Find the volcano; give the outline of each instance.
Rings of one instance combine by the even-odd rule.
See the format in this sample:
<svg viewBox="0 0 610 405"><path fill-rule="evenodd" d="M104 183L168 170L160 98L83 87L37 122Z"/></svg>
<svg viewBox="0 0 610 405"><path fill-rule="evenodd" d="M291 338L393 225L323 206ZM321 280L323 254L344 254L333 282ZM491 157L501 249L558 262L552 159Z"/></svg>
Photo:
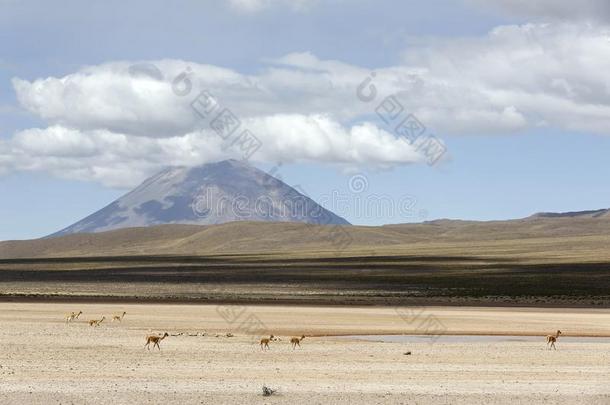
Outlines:
<svg viewBox="0 0 610 405"><path fill-rule="evenodd" d="M238 221L299 222L322 225L349 225L348 221L327 210L305 195L280 180L245 162L234 160L227 160L194 167L170 167L149 178L133 190L100 210L56 233L50 237L79 233L94 233L132 227L142 227L165 224L183 224L210 225Z"/></svg>

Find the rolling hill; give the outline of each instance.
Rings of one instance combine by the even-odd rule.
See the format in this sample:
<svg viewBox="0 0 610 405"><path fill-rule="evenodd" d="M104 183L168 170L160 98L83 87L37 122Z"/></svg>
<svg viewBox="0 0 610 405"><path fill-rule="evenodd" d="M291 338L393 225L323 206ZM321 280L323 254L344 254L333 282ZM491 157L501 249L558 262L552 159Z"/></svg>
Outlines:
<svg viewBox="0 0 610 405"><path fill-rule="evenodd" d="M110 232L76 234L35 240L0 242L0 299L100 299L216 302L404 305L408 304L515 305L610 306L610 218L602 214L536 215L518 220L485 222L446 220L372 227L275 222L235 222L206 226L177 224L115 230Z"/></svg>

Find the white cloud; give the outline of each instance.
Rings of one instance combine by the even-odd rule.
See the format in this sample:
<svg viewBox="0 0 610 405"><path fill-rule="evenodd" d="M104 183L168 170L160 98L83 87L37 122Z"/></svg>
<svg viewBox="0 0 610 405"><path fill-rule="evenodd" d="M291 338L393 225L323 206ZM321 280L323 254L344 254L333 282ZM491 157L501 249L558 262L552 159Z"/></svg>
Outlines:
<svg viewBox="0 0 610 405"><path fill-rule="evenodd" d="M0 143L0 172L11 170L43 170L60 177L90 181L97 181L111 187L127 188L135 185L164 166L191 165L233 157L241 158L239 149L223 143L220 137L208 129L167 138L154 138L122 134L104 130L78 130L55 125L44 129L30 129L19 132L9 141ZM261 134L260 139L263 145L258 156L261 160L290 162L314 160L332 163L369 164L384 166L422 161L422 157L408 143L398 139L370 124L364 124L346 128L326 116L279 115L260 118L247 119L244 124L253 131ZM302 134L307 134L305 142Z"/></svg>
<svg viewBox="0 0 610 405"><path fill-rule="evenodd" d="M485 128L485 116L492 117L489 113L500 113L503 118L494 123L492 118L487 131L511 129L534 127L542 121L557 129L594 132L601 134L610 134L610 82L605 73L610 67L610 29L594 25L561 23L563 24L530 24L519 26L504 26L496 28L484 38L451 40L422 46L405 54L405 64L427 67L426 75L443 84L445 88L427 86L430 80L423 79L423 86L429 89L420 93L425 97L432 97L423 101L422 105L431 105L435 99L438 113L444 108L455 113L454 125L462 129L465 123L472 130ZM462 110L469 119L460 120ZM481 115L472 113L480 110L488 112ZM435 122L434 114L429 114L429 119ZM442 119L442 113L436 117Z"/></svg>
<svg viewBox="0 0 610 405"><path fill-rule="evenodd" d="M185 132L194 126L194 117L185 100L180 100L172 91L170 82L141 74L135 75L127 63L111 63L87 68L59 79L52 77L31 82L13 78L13 83L19 102L30 111L50 122L85 129L94 129L101 128L121 132L146 136L169 136ZM220 85L231 86L239 76L229 70L203 65L199 65L198 72L201 76ZM165 69L167 77L177 77L188 64L180 61L159 62Z"/></svg>
<svg viewBox="0 0 610 405"><path fill-rule="evenodd" d="M13 82L21 105L48 122L50 128L25 130L6 142L0 164L6 168L66 170L79 178L91 178L110 184L133 181L115 176L113 168L130 166L135 177L165 164L196 164L232 156L230 149L222 148L221 141L193 111L191 103L201 89L207 89L264 143L254 160L273 161L312 161L367 165L405 164L420 161L421 157L392 135L395 124L387 126L376 119L375 109L385 96L396 94L407 113L414 113L431 132L438 135L511 133L544 125L556 129L610 134L610 84L606 72L610 70L610 29L595 24L542 23L498 27L483 37L427 40L411 45L400 65L375 70L376 100L364 103L356 95L356 88L371 74L371 70L337 61L321 60L309 53L294 53L272 61L260 73L248 75L220 67L177 60L165 60L142 63L116 62L87 67L61 78L52 77L30 81L15 78ZM14 154L23 156L23 163L14 158ZM95 170L88 168L90 160Z"/></svg>
<svg viewBox="0 0 610 405"><path fill-rule="evenodd" d="M318 161L332 163L367 164L376 165L393 165L414 162L423 161L422 157L413 147L403 140L396 138L387 132L370 123L365 123L347 128L327 116L321 115L275 115L261 118L257 118L246 121L246 126L259 136L263 144L261 157L269 161Z"/></svg>
<svg viewBox="0 0 610 405"><path fill-rule="evenodd" d="M121 134L103 130L81 131L60 126L52 126L45 129L30 129L17 133L10 141L0 145L0 152L4 149L5 159L0 158L0 168L29 171L43 170L59 177L89 181L98 181L108 186L124 188L133 186L162 166L196 164L203 160L216 160L222 157L218 137L208 137L193 133L181 137L161 138L151 138Z"/></svg>
<svg viewBox="0 0 610 405"><path fill-rule="evenodd" d="M166 165L194 165L231 157L242 158L237 147L228 147L219 136L210 129L209 120L203 120L195 113L191 104L201 89L207 89L216 95L223 107L228 107L239 117L243 128L250 130L264 144L252 159L260 161L313 161L333 163L388 166L422 161L422 156L414 151L412 147L372 124L348 125L340 122L333 113L340 100L329 98L328 85L319 81L319 74L303 72L300 68L273 68L259 76L246 76L227 69L172 60L150 63L118 62L89 67L61 78L52 77L31 82L15 78L13 82L19 102L27 109L49 123L49 128L22 130L6 143L13 158L0 163L7 170L46 170L63 177L94 180L116 188L136 184L145 175ZM355 80L344 83L340 99L355 98ZM128 175L120 175L120 169L129 168ZM363 70L344 65L343 70ZM188 95L180 95L185 88L190 88ZM354 115L350 112L342 115L349 118ZM331 72L329 77L342 72Z"/></svg>
<svg viewBox="0 0 610 405"><path fill-rule="evenodd" d="M244 75L230 69L175 60L154 61L159 73L130 74L130 62L117 62L89 67L61 78L39 79L31 82L14 78L14 86L21 105L50 123L85 130L102 129L139 136L162 137L180 136L193 130L199 125L190 104L200 89L207 89L241 119L282 114L326 114L343 123L370 118L381 98L396 93L407 111L415 114L431 129L440 134L512 132L537 126L541 122L562 129L609 133L610 86L605 73L610 67L610 30L596 25L563 23L559 24L532 24L499 27L482 37L425 41L410 47L401 65L377 69L374 83L379 93L376 101L366 104L356 97L356 89L371 70L337 61L320 60L309 53L290 54L273 61L258 74ZM172 80L187 69L192 91L181 98L172 92Z"/></svg>

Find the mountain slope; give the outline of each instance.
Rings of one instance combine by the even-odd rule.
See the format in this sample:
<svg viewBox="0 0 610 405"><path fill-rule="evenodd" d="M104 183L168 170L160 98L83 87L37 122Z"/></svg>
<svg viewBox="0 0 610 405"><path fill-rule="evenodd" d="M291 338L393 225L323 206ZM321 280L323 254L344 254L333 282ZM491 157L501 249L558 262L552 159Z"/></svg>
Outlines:
<svg viewBox="0 0 610 405"><path fill-rule="evenodd" d="M51 236L60 236L78 233L94 233L132 227L144 227L163 224L186 224L207 225L238 221L297 222L316 224L331 224L350 225L346 220L323 208L312 200L281 181L256 168L234 159L190 168L184 167L174 167L166 169L145 181L135 189L104 208Z"/></svg>
<svg viewBox="0 0 610 405"><path fill-rule="evenodd" d="M207 226L183 225L165 225L142 228L130 228L92 234L74 234L61 237L24 241L12 241L0 242L0 258L105 256L154 255L261 254L281 252L305 254L324 252L334 255L339 253L359 255L374 251L389 251L420 254L426 252L434 254L472 254L476 251L492 254L499 252L503 255L509 253L517 255L528 252L538 256L553 254L566 255L577 255L595 260L610 255L607 246L610 241L610 217L577 216L573 217L551 217L487 222L444 220L413 224L401 224L372 227L356 226L343 227L314 225L298 223L247 222L243 221Z"/></svg>

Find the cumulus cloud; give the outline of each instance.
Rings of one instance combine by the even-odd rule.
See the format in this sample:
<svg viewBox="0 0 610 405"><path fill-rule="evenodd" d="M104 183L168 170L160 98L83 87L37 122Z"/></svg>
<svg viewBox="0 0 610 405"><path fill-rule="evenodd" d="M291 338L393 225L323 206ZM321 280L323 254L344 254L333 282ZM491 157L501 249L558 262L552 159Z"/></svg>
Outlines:
<svg viewBox="0 0 610 405"><path fill-rule="evenodd" d="M321 61L311 55L304 54L285 58L295 63L288 65L282 59L259 75L243 75L229 69L177 60L156 61L147 68L141 63L118 62L88 67L64 77L40 79L32 82L15 78L13 83L19 101L26 109L50 122L83 129L105 128L116 132L131 133L144 136L161 137L183 134L194 127L199 119L192 111L191 102L203 88L208 91L240 117L246 117L279 114L305 114L328 113L346 118L354 117L353 107L357 108L355 92L356 87L369 71L361 68ZM305 59L313 59L323 70L308 71L297 64ZM345 111L341 113L341 105L346 102ZM154 73L152 66L159 70Z"/></svg>
<svg viewBox="0 0 610 405"><path fill-rule="evenodd" d="M288 55L285 60L278 60L263 74L256 76L242 75L229 69L174 60L135 63L119 62L88 67L61 78L51 77L30 82L17 78L12 81L21 106L50 123L48 128L23 130L5 143L13 159L0 161L4 168L10 167L14 170L45 170L64 177L95 180L114 187L129 187L164 165L194 165L231 157L240 158L239 149L226 142L210 128L210 123L194 112L193 104L202 88L211 93L222 106L230 109L241 122L241 127L256 135L262 144L253 159L259 161L303 162L308 161L386 167L423 161L423 156L410 144L369 122L345 123L355 116L347 105L343 114L338 107L342 100L355 99L357 80L367 72L363 69L342 64L320 61L312 56ZM320 72L308 72L297 66L288 66L288 62L301 62L305 59L333 68L326 73L328 80L320 79ZM329 97L335 84L342 87L335 98ZM349 71L353 78L343 82L342 74Z"/></svg>
<svg viewBox="0 0 610 405"><path fill-rule="evenodd" d="M19 102L31 112L50 122L83 129L93 129L104 128L112 131L147 136L170 136L185 132L193 127L194 117L187 100L176 97L172 90L171 82L142 70L134 71L130 63L112 63L85 68L76 73L60 78L51 77L30 82L13 78L13 83ZM232 86L240 80L239 75L228 70L211 66L202 65L197 67L197 75L221 86ZM166 61L157 63L164 68L167 77L172 78L177 76L187 67L188 63L181 61Z"/></svg>
<svg viewBox="0 0 610 405"><path fill-rule="evenodd" d="M122 134L104 130L83 131L56 125L43 129L29 129L17 133L10 142L0 143L0 167L10 167L14 170L43 170L59 177L88 181L97 181L111 187L127 188L132 186L161 167L168 165L180 165L197 164L203 159L217 160L222 157L221 146L218 137L206 137L196 133L191 133L180 137L152 138Z"/></svg>
<svg viewBox="0 0 610 405"><path fill-rule="evenodd" d="M130 188L163 166L193 165L227 158L241 158L239 149L232 148L210 129L204 129L179 136L160 138L130 135L104 130L79 130L55 125L44 129L29 129L17 133L10 142L0 142L0 170L43 170L60 177L100 182L109 187ZM422 161L422 157L411 145L370 124L357 125L347 128L326 116L277 115L267 117L247 119L244 123L251 130L261 134L259 138L263 145L258 156L261 160L290 162L308 160L322 161L331 163L368 164L387 166L408 162ZM302 135L307 133L305 143Z"/></svg>
<svg viewBox="0 0 610 405"><path fill-rule="evenodd" d="M444 107L453 113L454 119L448 118L460 129L466 123L471 129L484 128L486 120L490 126L487 130L510 128L516 129L547 125L558 129L594 132L600 134L610 134L610 87L605 73L610 66L610 29L594 25L564 23L560 24L532 24L497 27L484 38L449 40L420 47L405 54L405 64L427 67L426 75L433 77L436 83L445 83L444 89L432 88L421 93L428 98L423 104L431 104L435 99L437 107ZM435 120L433 111L429 116L429 120ZM422 86L428 86L425 77ZM438 119L448 119L439 114ZM494 125L494 113L498 119Z"/></svg>
<svg viewBox="0 0 610 405"><path fill-rule="evenodd" d="M222 106L230 109L248 129L264 143L254 160L269 161L310 161L383 166L420 162L423 158L405 142L395 137L395 123L385 124L375 113L385 96L396 95L405 114L413 114L433 133L438 135L511 133L545 125L557 129L610 134L610 86L605 73L610 69L610 30L602 25L564 22L501 26L480 37L423 40L409 47L399 65L371 70L338 61L322 60L309 53L296 53L266 62L266 68L255 74L243 74L230 69L178 60L142 62L115 62L87 67L66 76L43 78L31 81L15 78L13 84L19 101L24 108L48 122L50 128L25 130L6 141L0 150L0 170L49 168L58 173L63 170L78 178L90 178L112 185L133 181L114 174L113 168L131 165L134 178L166 164L197 164L229 157L234 153L200 116L194 113L191 104L203 88L211 93ZM357 98L357 88L375 92L373 100Z"/></svg>
<svg viewBox="0 0 610 405"><path fill-rule="evenodd" d="M563 23L559 24L541 23L498 27L483 37L434 40L419 43L405 52L402 64L375 70L375 78L371 83L377 91L377 99L367 104L356 97L356 89L370 74L371 70L337 61L321 60L309 53L295 53L268 62L267 67L257 74L245 75L230 69L175 60L165 60L152 62L157 71L142 69L144 73L134 74L132 62L117 62L89 67L61 78L49 78L30 81L14 79L15 90L22 106L51 123L84 130L107 129L114 132L151 137L179 136L191 131L199 124L190 104L200 89L206 89L242 119L283 114L326 114L343 123L375 119L375 108L384 97L395 93L407 112L416 114L428 127L441 134L478 133L483 134L512 132L545 124L561 129L608 133L610 98L606 72L610 66L610 30L596 25ZM180 97L174 92L188 84L191 91Z"/></svg>

